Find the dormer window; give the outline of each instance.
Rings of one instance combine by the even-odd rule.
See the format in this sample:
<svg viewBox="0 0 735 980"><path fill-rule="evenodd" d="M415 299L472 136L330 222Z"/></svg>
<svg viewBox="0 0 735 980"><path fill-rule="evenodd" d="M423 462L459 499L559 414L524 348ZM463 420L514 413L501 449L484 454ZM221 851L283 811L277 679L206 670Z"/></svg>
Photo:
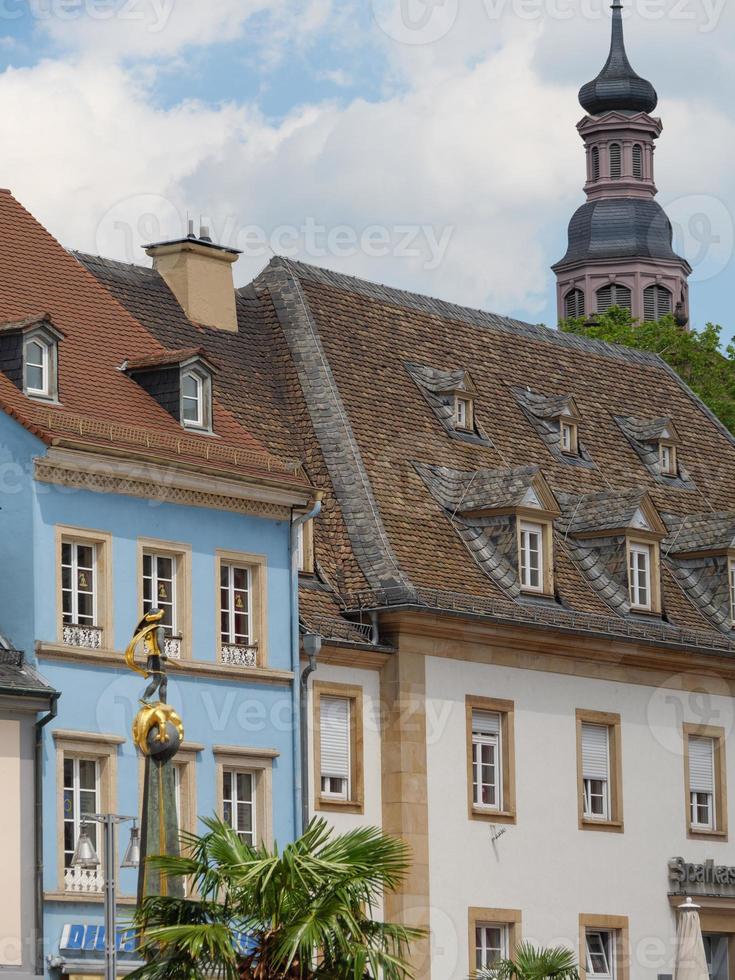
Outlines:
<svg viewBox="0 0 735 980"><path fill-rule="evenodd" d="M182 372L181 383L181 420L183 425L188 428L203 429L209 430L211 426L211 391L209 375L197 369L188 369Z"/></svg>
<svg viewBox="0 0 735 980"><path fill-rule="evenodd" d="M677 470L676 446L670 443L662 441L659 444L659 465L661 473L668 476L677 476Z"/></svg>
<svg viewBox="0 0 735 980"><path fill-rule="evenodd" d="M456 428L465 431L473 431L473 405L472 400L462 395L455 395L455 405L454 420Z"/></svg>
<svg viewBox="0 0 735 980"><path fill-rule="evenodd" d="M23 336L23 391L27 396L37 399L56 400L58 396L57 375L57 335L43 326L29 331Z"/></svg>
<svg viewBox="0 0 735 980"><path fill-rule="evenodd" d="M627 542L629 599L632 611L647 612L660 612L661 608L660 590L659 547L657 542L629 538Z"/></svg>
<svg viewBox="0 0 735 980"><path fill-rule="evenodd" d="M560 422L560 445L561 451L567 455L578 455L578 435L576 423L563 419Z"/></svg>
<svg viewBox="0 0 735 980"><path fill-rule="evenodd" d="M729 587L730 613L731 625L735 628L735 559L730 558L728 561L728 575Z"/></svg>
<svg viewBox="0 0 735 980"><path fill-rule="evenodd" d="M519 583L522 592L544 595L551 595L553 591L553 580L551 555L552 549L552 528L549 522L520 519L518 523Z"/></svg>

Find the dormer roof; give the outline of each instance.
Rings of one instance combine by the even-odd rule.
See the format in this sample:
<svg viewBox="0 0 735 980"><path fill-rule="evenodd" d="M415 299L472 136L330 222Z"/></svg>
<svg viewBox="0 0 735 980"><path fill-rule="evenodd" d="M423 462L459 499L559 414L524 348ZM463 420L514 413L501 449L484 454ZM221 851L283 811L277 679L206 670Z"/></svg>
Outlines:
<svg viewBox="0 0 735 980"><path fill-rule="evenodd" d="M510 469L485 469L473 471L460 471L441 466L414 463L415 468L443 508L465 516L505 512L521 508L541 511L550 514L560 514L559 506L538 465Z"/></svg>
<svg viewBox="0 0 735 980"><path fill-rule="evenodd" d="M612 490L583 495L559 494L559 500L562 506L562 519L558 522L559 530L576 537L586 537L610 534L616 532L642 532L662 536L667 533L667 529L647 491L639 489L616 491Z"/></svg>

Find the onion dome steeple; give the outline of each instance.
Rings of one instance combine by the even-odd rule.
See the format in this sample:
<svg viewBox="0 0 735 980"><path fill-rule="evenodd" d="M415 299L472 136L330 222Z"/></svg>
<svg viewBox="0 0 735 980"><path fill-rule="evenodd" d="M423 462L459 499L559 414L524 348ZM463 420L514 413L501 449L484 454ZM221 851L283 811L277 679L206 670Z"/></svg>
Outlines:
<svg viewBox="0 0 735 980"><path fill-rule="evenodd" d="M598 116L610 111L639 112L651 113L655 108L658 100L656 91L651 83L637 75L630 64L625 50L622 17L622 5L620 0L614 0L612 7L612 31L610 52L604 67L596 78L583 86L579 93L579 102L588 114Z"/></svg>

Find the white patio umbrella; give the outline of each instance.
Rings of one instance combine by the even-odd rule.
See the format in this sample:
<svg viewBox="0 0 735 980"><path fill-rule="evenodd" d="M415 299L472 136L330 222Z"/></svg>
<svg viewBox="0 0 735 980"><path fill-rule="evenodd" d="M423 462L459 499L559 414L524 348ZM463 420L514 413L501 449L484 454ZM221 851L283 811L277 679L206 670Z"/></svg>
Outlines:
<svg viewBox="0 0 735 980"><path fill-rule="evenodd" d="M699 906L693 903L690 897L678 909L679 914L677 930L677 947L675 973L675 980L709 980L709 976L699 916Z"/></svg>

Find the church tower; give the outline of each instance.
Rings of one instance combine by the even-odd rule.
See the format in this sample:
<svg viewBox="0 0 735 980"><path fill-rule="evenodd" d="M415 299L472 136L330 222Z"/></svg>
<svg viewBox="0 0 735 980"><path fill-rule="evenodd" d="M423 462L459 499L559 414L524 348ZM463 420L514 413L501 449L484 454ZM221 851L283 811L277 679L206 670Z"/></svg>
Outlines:
<svg viewBox="0 0 735 980"><path fill-rule="evenodd" d="M584 190L588 200L574 214L568 227L568 248L564 257L551 268L556 273L558 318L590 316L616 305L629 310L636 320L654 320L671 312L683 328L689 321L687 276L692 272L688 262L672 250L672 224L655 198L657 190L654 180L654 143L663 129L660 119L651 115L657 104L657 94L651 83L635 74L625 52L621 0L614 0L612 8L612 36L609 57L599 75L580 89L579 100L586 114L577 127L585 146L587 175Z"/></svg>

